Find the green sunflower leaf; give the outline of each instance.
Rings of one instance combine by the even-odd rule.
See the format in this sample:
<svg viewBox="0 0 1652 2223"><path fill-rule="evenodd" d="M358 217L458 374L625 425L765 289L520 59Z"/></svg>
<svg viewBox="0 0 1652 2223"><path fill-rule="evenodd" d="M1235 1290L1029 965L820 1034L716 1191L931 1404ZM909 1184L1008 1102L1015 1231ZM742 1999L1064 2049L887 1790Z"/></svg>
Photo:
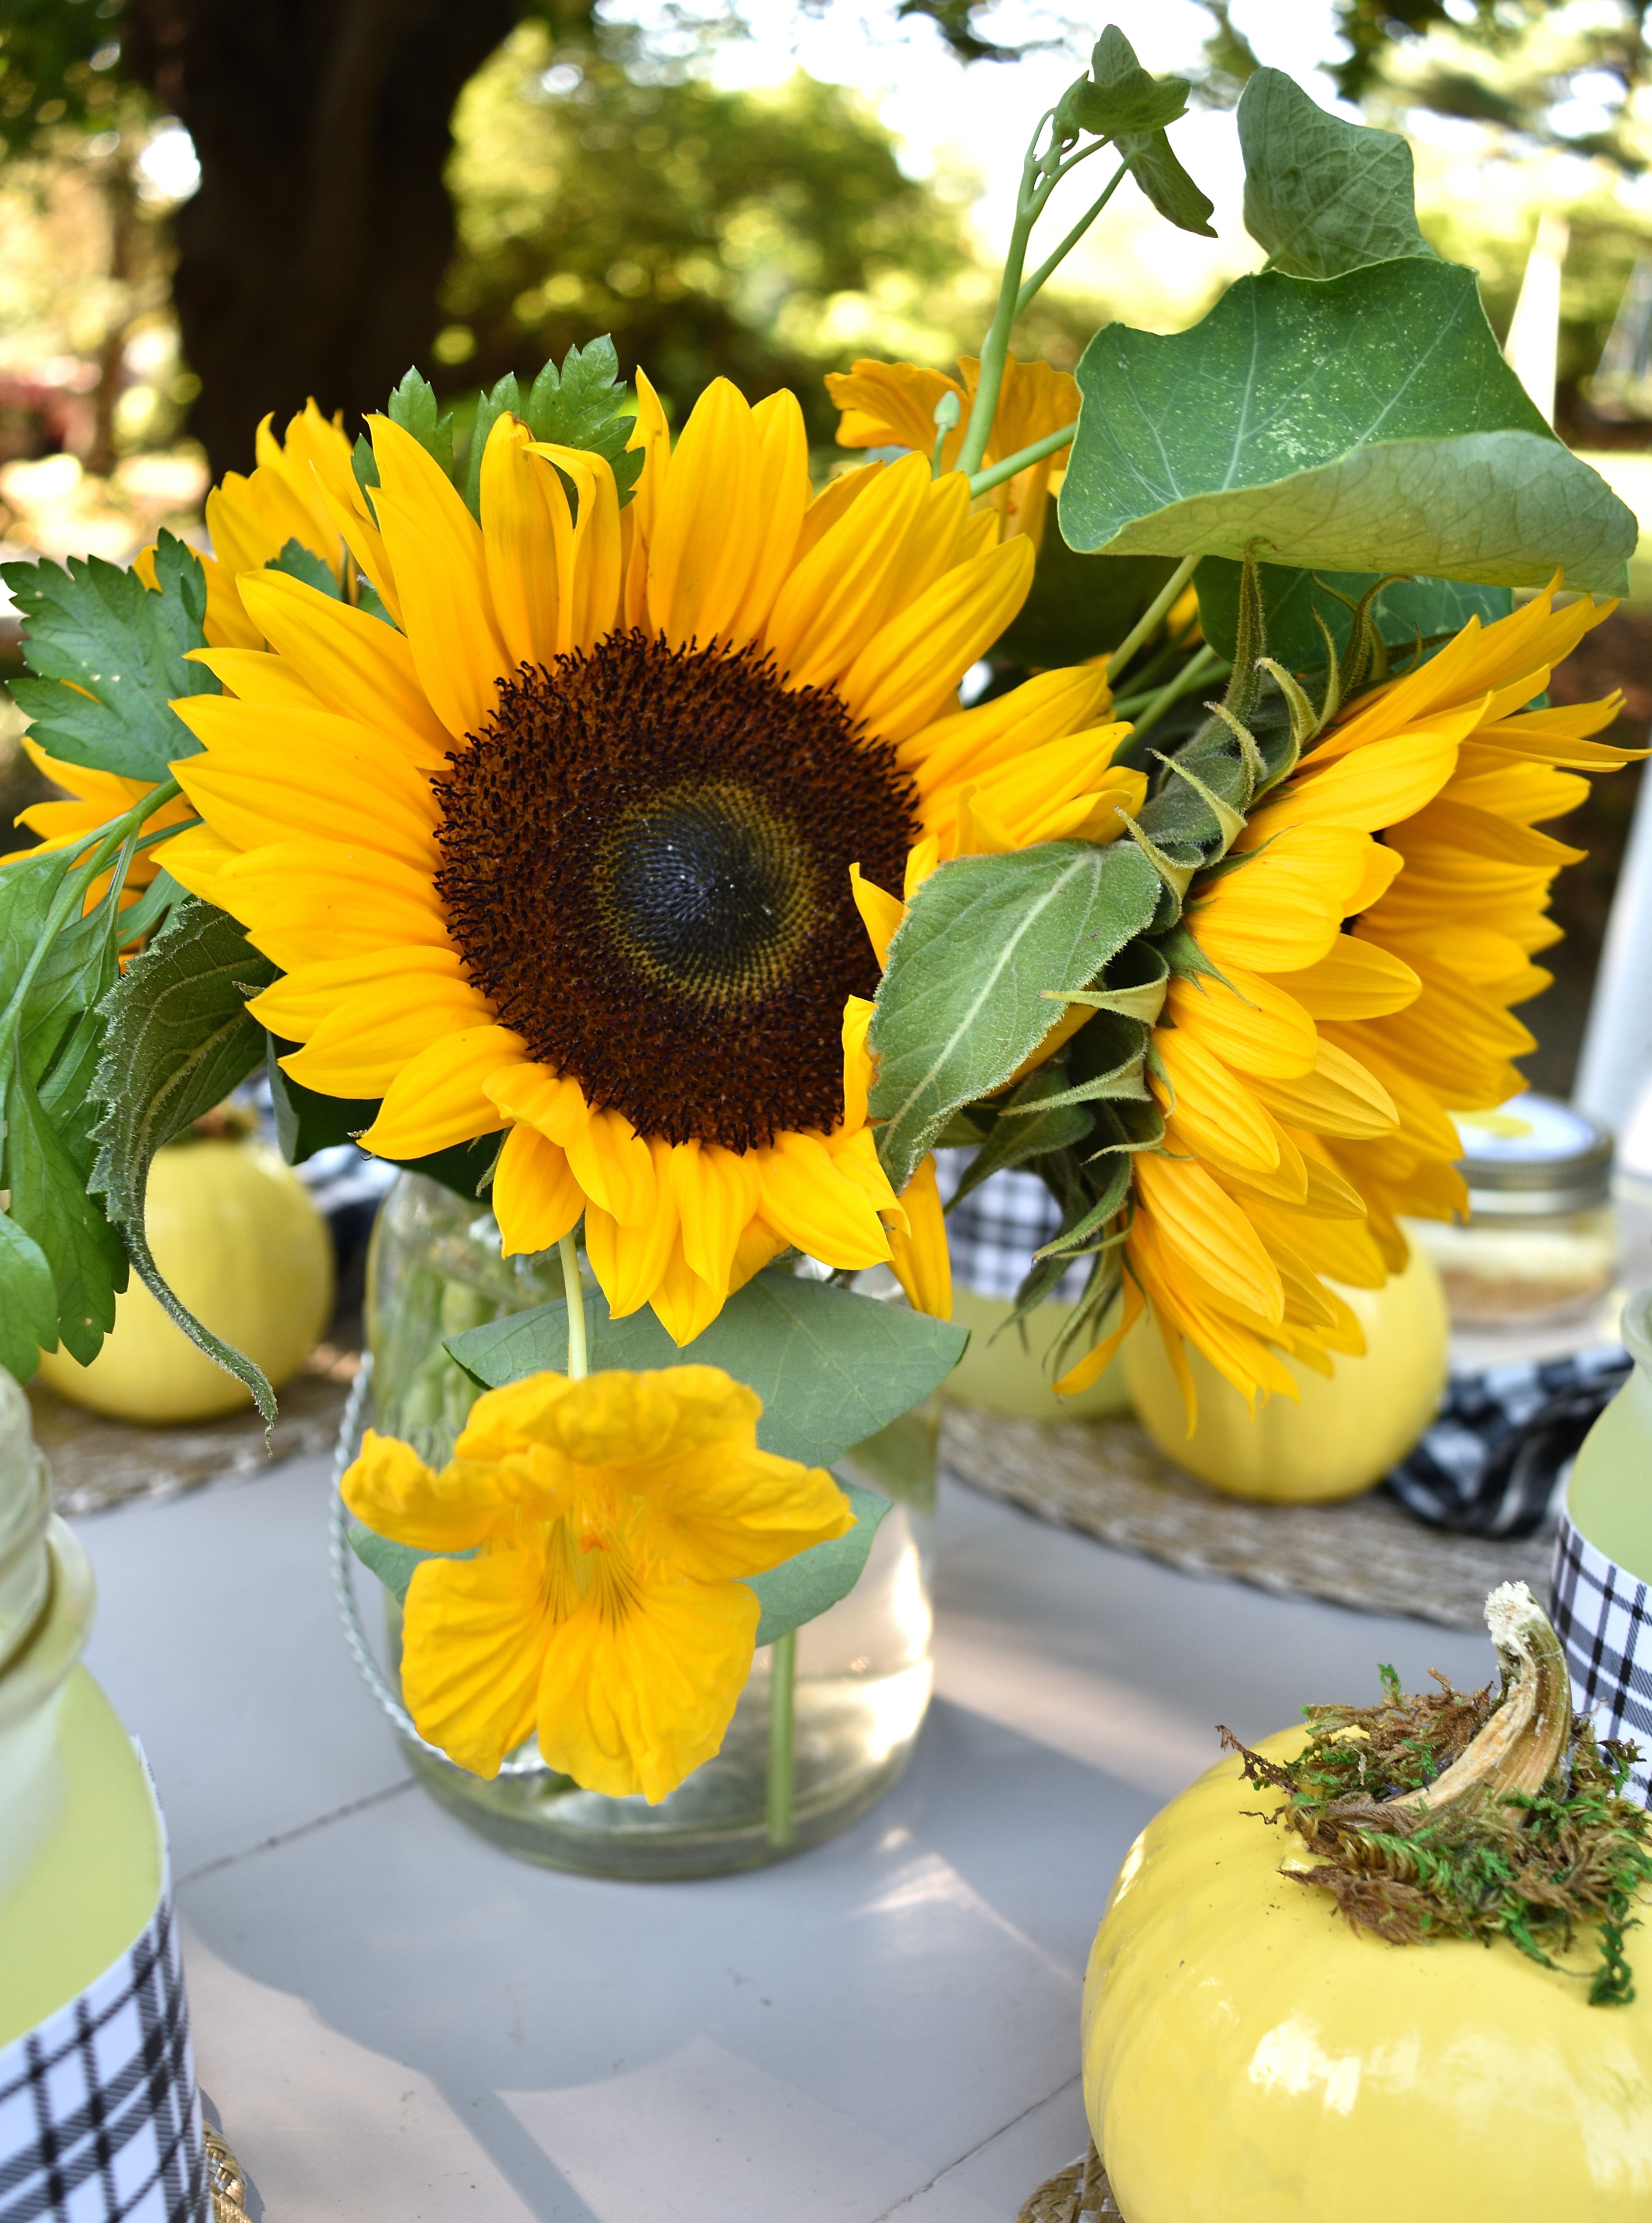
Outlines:
<svg viewBox="0 0 1652 2223"><path fill-rule="evenodd" d="M24 1063L13 1064L4 1097L7 1129L6 1163L9 1218L34 1242L48 1263L54 1288L57 1318L55 1336L76 1359L89 1363L114 1321L116 1296L127 1281L126 1259L118 1237L89 1193L85 1168L47 1116Z"/></svg>
<svg viewBox="0 0 1652 2223"><path fill-rule="evenodd" d="M237 923L207 904L192 901L174 910L166 927L110 990L100 1006L109 1031L92 1092L107 1106L92 1133L98 1148L89 1187L102 1198L142 1279L180 1327L210 1357L248 1385L267 1421L276 1414L274 1394L259 1368L212 1334L186 1310L160 1275L145 1237L143 1199L154 1153L217 1104L263 1061L266 1036L243 1008L249 997L276 978L274 967L251 948Z"/></svg>
<svg viewBox="0 0 1652 2223"><path fill-rule="evenodd" d="M454 476L452 417L441 412L434 389L415 368L410 368L388 398L386 412L393 422L410 433L451 479ZM358 482L365 484L361 471L357 469ZM376 472L371 483L377 483Z"/></svg>
<svg viewBox="0 0 1652 2223"><path fill-rule="evenodd" d="M5 1213L0 1212L0 1364L18 1382L27 1382L35 1371L40 1349L54 1349L59 1338L57 1296L52 1270L45 1253L24 1229Z"/></svg>
<svg viewBox="0 0 1652 2223"><path fill-rule="evenodd" d="M1086 987L1124 945L1149 924L1157 903L1158 882L1151 863L1134 843L1120 840L1103 847L1080 841L1052 842L1005 854L957 859L939 867L918 889L892 941L868 1037L879 1067L870 1100L882 1163L899 1193L955 1110L1002 1086L1036 1049L1054 1023L1046 992Z"/></svg>
<svg viewBox="0 0 1652 2223"><path fill-rule="evenodd" d="M764 1574L747 1579L762 1608L754 1643L760 1647L770 1644L818 1616L848 1594L862 1573L880 1524L891 1508L889 1499L847 1481L839 1482L855 1515L855 1527L843 1536L811 1547Z"/></svg>
<svg viewBox="0 0 1652 2223"><path fill-rule="evenodd" d="M221 690L219 681L203 665L185 661L186 651L205 645L205 581L199 558L183 542L162 530L156 550L157 589L148 589L136 573L98 558L70 558L63 567L41 560L0 566L27 630L23 652L32 676L11 683L17 705L34 721L33 739L54 759L142 781L165 778L169 762L197 753L199 744L168 705L173 697Z"/></svg>
<svg viewBox="0 0 1652 2223"><path fill-rule="evenodd" d="M1270 255L1271 267L1299 278L1329 279L1367 264L1434 253L1416 224L1412 152L1405 140L1394 133L1349 123L1321 109L1286 73L1264 67L1248 79L1238 104L1237 123L1245 167L1244 211L1246 228Z"/></svg>
<svg viewBox="0 0 1652 2223"><path fill-rule="evenodd" d="M295 536L289 538L276 556L267 560L264 568L296 578L332 599L342 599L340 584L331 566Z"/></svg>
<svg viewBox="0 0 1652 2223"><path fill-rule="evenodd" d="M617 355L611 338L605 335L588 343L583 350L571 346L560 369L548 360L534 381L523 412L535 439L602 455L613 468L621 507L629 500L642 467L642 451L627 450L634 420L627 388L620 378Z"/></svg>
<svg viewBox="0 0 1652 2223"><path fill-rule="evenodd" d="M1314 572L1266 564L1257 566L1264 602L1267 652L1295 673L1323 672L1327 661L1324 639L1314 620L1315 612L1324 620L1340 654L1346 644L1353 619L1352 608L1384 576L1377 573ZM1511 589L1435 578L1402 579L1384 587L1371 606L1371 616L1383 639L1400 653L1455 633L1472 614L1489 624L1513 611L1514 597ZM1235 650L1241 564L1213 556L1201 562L1194 575L1204 638L1218 653L1231 659Z"/></svg>
<svg viewBox="0 0 1652 2223"><path fill-rule="evenodd" d="M651 1310L613 1320L599 1292L587 1294L592 1368L653 1370L687 1364L714 1365L756 1390L764 1403L757 1439L766 1451L812 1465L829 1465L855 1445L875 1434L938 1387L962 1354L968 1331L892 1304L770 1269L729 1298L716 1321L685 1347L674 1345ZM543 1370L566 1370L567 1307L558 1301L450 1337L445 1347L457 1363L486 1388L497 1387Z"/></svg>
<svg viewBox="0 0 1652 2223"><path fill-rule="evenodd" d="M1479 301L1472 271L1414 255L1319 281L1273 273L1239 279L1198 326L1165 337L1111 324L1092 339L1077 368L1082 399L1079 425L1060 497L1061 530L1074 547L1121 555L1201 552L1240 561L1251 544L1286 566L1346 571L1399 570L1510 586L1544 585L1558 564L1573 587L1621 593L1638 532L1634 516L1598 475L1556 439L1504 362Z"/></svg>

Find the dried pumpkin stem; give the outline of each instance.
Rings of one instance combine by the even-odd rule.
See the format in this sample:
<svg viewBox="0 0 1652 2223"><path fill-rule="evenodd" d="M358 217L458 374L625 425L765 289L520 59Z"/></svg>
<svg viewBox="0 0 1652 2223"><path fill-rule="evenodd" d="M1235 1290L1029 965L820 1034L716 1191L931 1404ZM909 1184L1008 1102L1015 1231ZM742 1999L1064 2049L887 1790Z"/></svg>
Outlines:
<svg viewBox="0 0 1652 2223"><path fill-rule="evenodd" d="M1519 1582L1503 1584L1491 1593L1485 1609L1487 1626L1504 1666L1504 1701L1460 1755L1434 1783L1390 1802L1390 1809L1409 1809L1435 1815L1479 1799L1537 1795L1558 1766L1570 1739L1572 1722L1571 1689L1563 1649L1548 1618L1527 1585Z"/></svg>

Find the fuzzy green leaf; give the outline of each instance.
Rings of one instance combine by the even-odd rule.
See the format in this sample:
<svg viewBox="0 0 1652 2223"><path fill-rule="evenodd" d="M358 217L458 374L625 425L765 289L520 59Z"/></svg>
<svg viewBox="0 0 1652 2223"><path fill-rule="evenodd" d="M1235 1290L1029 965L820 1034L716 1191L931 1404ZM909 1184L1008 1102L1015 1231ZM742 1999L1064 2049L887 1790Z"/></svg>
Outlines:
<svg viewBox="0 0 1652 2223"><path fill-rule="evenodd" d="M1267 653L1296 673L1323 671L1327 662L1324 639L1313 619L1315 612L1323 619L1340 654L1346 644L1353 616L1351 608L1384 575L1374 573L1315 572L1263 564L1257 568L1263 597ZM1510 589L1442 579L1401 579L1384 588L1372 604L1371 615L1383 639L1403 655L1419 638L1426 644L1455 633L1474 614L1487 625L1511 613L1515 603ZM1220 655L1231 658L1235 646L1241 564L1220 557L1207 557L1193 575L1199 595L1201 626L1206 639Z"/></svg>
<svg viewBox="0 0 1652 2223"><path fill-rule="evenodd" d="M89 1187L103 1197L140 1275L174 1321L208 1355L248 1385L267 1420L275 1417L274 1394L258 1367L211 1333L187 1311L160 1275L144 1230L144 1196L153 1155L236 1087L262 1061L266 1034L244 1010L247 997L273 981L276 969L250 948L239 924L207 904L192 902L175 910L166 929L131 965L103 1000L109 1036L93 1090L107 1107L93 1132L98 1147Z"/></svg>
<svg viewBox="0 0 1652 2223"><path fill-rule="evenodd" d="M185 661L186 651L205 645L205 583L200 561L186 545L163 530L156 547L157 590L148 589L136 573L98 558L70 558L64 567L41 561L0 566L26 627L25 655L32 677L12 683L17 703L34 721L34 740L55 759L140 780L160 781L171 761L196 753L200 745L168 705L171 698L220 690L220 682L202 664Z"/></svg>
<svg viewBox="0 0 1652 2223"><path fill-rule="evenodd" d="M1159 887L1151 866L1135 845L1120 840L1102 847L1079 841L1052 842L1005 854L957 859L939 867L918 889L892 941L868 1036L879 1067L870 1101L883 1163L898 1193L954 1110L1001 1086L1035 1050L1053 1023L1046 991L1085 987L1153 916Z"/></svg>
<svg viewBox="0 0 1652 2223"><path fill-rule="evenodd" d="M1432 255L1416 223L1412 154L1405 140L1396 134L1346 122L1323 110L1287 74L1264 67L1248 79L1239 103L1237 122L1245 168L1244 211L1246 228L1271 256L1271 267L1297 277L1325 279L1392 258Z"/></svg>
<svg viewBox="0 0 1652 2223"><path fill-rule="evenodd" d="M1472 271L1414 256L1367 267L1325 282L1273 274L1240 279L1197 327L1163 338L1112 324L1093 338L1079 366L1081 416L1059 501L1062 531L1075 547L1117 554L1204 552L1241 560L1250 543L1287 566L1348 571L1399 570L1510 586L1542 585L1560 564L1571 586L1620 593L1638 530L1633 515L1599 477L1554 437L1503 360L1481 306Z"/></svg>
<svg viewBox="0 0 1652 2223"><path fill-rule="evenodd" d="M768 1452L812 1465L828 1465L936 1389L963 1353L968 1331L894 1305L770 1269L729 1298L716 1321L680 1351L649 1310L613 1320L600 1294L587 1295L592 1368L653 1370L685 1364L712 1364L757 1390L764 1406L757 1440ZM566 1370L566 1307L559 1301L452 1336L445 1346L458 1363L486 1387L499 1386L543 1369Z"/></svg>

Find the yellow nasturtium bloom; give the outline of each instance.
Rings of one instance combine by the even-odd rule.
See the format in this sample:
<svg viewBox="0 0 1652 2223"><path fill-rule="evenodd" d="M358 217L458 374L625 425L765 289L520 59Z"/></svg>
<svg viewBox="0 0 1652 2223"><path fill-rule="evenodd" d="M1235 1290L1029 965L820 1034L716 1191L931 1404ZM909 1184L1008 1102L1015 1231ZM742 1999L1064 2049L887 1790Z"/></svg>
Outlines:
<svg viewBox="0 0 1652 2223"><path fill-rule="evenodd" d="M828 374L825 383L841 416L838 441L845 448L900 446L932 457L937 433L934 415L936 406L949 392L960 400L959 424L944 436L942 468L950 471L959 452L979 378L978 359L961 356L959 381L941 371L899 362L859 360L848 374ZM1025 362L1007 359L993 428L982 460L990 466L1076 421L1080 398L1075 380L1044 362ZM987 496L998 517L1002 538L1025 534L1036 550L1042 543L1049 494L1064 469L1065 456L1058 452L1017 474Z"/></svg>
<svg viewBox="0 0 1652 2223"><path fill-rule="evenodd" d="M414 1570L404 1605L401 1677L404 1697L420 1735L470 1772L492 1779L505 1755L536 1729L543 1759L592 1792L659 1800L719 1748L752 1663L760 1607L747 1580L854 1527L853 1509L829 1474L762 1452L755 1443L760 1398L714 1367L689 1366L651 1372L606 1371L575 1382L547 1371L482 1395L472 1409L451 1463L438 1475L405 1443L369 1433L343 1485L350 1510L376 1533L418 1549L475 1556L426 1560Z"/></svg>
<svg viewBox="0 0 1652 2223"><path fill-rule="evenodd" d="M1141 775L1115 770L1105 674L1088 669L1047 673L984 707L959 709L958 681L1021 607L1034 556L919 456L855 472L813 494L802 412L788 393L752 407L723 380L707 389L672 449L659 401L640 377L641 479L623 512L603 458L539 443L510 416L494 425L480 472L480 523L417 441L383 418L370 425L380 483L349 493L348 540L394 625L277 572L243 573L238 596L270 649L198 652L230 691L175 705L205 748L173 769L205 824L175 841L167 861L185 885L232 913L286 975L250 1007L274 1033L301 1044L287 1069L324 1094L383 1099L365 1147L407 1159L486 1133L504 1136L491 1195L508 1252L543 1250L583 1219L588 1255L615 1316L650 1303L679 1345L702 1332L733 1291L789 1244L845 1269L891 1262L917 1304L944 1313L949 1304L944 1229L928 1168L897 1199L880 1169L867 1113L866 1027L879 970L855 903L878 916L938 859L1071 835L1111 840L1143 793Z"/></svg>
<svg viewBox="0 0 1652 2223"><path fill-rule="evenodd" d="M1580 854L1534 829L1536 822L1574 809L1587 791L1576 771L1616 771L1632 753L1590 739L1613 721L1622 699L1529 711L1556 664L1614 608L1582 598L1557 610L1551 591L1488 627L1475 619L1422 667L1357 699L1251 816L1233 853L1247 860L1195 897L1185 921L1211 973L1173 980L1153 1042L1161 1067L1152 1084L1167 1118L1164 1151L1138 1154L1121 1327L1063 1379L1069 1391L1091 1382L1147 1300L1193 1407L1182 1341L1191 1341L1242 1394L1296 1393L1281 1352L1328 1373L1332 1353L1364 1348L1352 1313L1325 1281L1377 1288L1409 1255L1396 1215L1446 1218L1466 1205L1451 1111L1492 1107L1523 1086L1511 1061L1535 1045L1510 1008L1548 985L1530 955L1559 937L1545 908L1555 871Z"/></svg>

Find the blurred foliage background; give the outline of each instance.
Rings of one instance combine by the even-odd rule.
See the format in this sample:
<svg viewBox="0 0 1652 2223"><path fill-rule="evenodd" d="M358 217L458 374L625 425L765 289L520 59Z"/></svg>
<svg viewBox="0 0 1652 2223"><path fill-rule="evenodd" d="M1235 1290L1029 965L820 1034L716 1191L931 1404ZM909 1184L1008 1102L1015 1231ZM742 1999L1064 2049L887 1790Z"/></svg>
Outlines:
<svg viewBox="0 0 1652 2223"><path fill-rule="evenodd" d="M1015 350L1067 366L1111 315L1161 331L1193 323L1226 282L1262 259L1239 225L1229 110L1262 51L1412 142L1423 230L1441 253L1477 267L1494 326L1506 330L1540 217L1567 221L1556 425L1586 449L1652 445L1652 71L1646 7L1628 0L1113 0L1084 20L1005 0L793 0L799 52L811 26L910 41L902 70L932 76L941 105L964 83L990 88L917 160L887 103L822 72L745 83L722 66L782 0L2 0L0 47L0 540L5 552L132 554L162 522L195 534L208 479L251 464L253 428L267 411L281 421L311 394L353 420L416 359L452 400L608 330L627 372L640 361L679 414L711 375L727 373L752 397L792 385L828 469L833 426L821 375L866 352L943 364L978 343L996 281L993 205L1029 121L1009 95L1031 71L1072 76L1101 20L1118 19L1155 66L1189 70L1204 110L1182 127L1184 157L1218 202L1218 243L1168 232L1129 188L1017 331ZM1592 965L1634 789L1605 782L1579 833L1598 860L1573 881L1579 961ZM1617 619L1575 683L1627 684L1638 737L1649 710L1647 634ZM37 786L0 689L0 844ZM1559 1080L1580 974L1548 1001ZM1318 24L1316 52L1278 51L1283 17ZM0 676L16 637L0 606Z"/></svg>

